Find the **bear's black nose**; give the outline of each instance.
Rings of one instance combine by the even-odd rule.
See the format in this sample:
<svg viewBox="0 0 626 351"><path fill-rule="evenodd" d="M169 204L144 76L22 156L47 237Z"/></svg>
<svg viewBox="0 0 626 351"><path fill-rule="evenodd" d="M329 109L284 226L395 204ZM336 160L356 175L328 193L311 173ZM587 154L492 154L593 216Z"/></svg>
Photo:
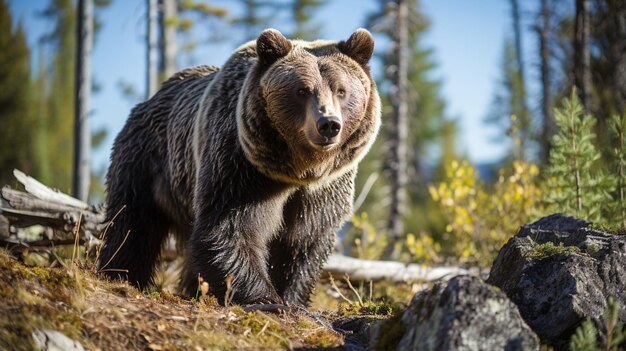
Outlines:
<svg viewBox="0 0 626 351"><path fill-rule="evenodd" d="M340 119L334 116L328 117L322 117L317 120L317 125L318 133L322 136L326 138L332 138L338 135L342 127Z"/></svg>

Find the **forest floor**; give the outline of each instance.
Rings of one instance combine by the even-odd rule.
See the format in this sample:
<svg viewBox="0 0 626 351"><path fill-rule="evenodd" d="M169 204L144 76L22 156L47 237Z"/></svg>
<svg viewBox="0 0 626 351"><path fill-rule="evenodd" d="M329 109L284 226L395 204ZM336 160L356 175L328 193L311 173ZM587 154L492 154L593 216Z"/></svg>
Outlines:
<svg viewBox="0 0 626 351"><path fill-rule="evenodd" d="M42 331L57 331L78 342L87 350L222 350L241 349L245 350L302 349L343 349L347 337L331 328L332 321L353 314L366 314L375 319L388 319L410 300L417 287L377 284L373 289L367 283L351 288L338 283L321 283L312 298L312 305L309 310L277 314L259 311L247 312L240 306L221 307L216 304L213 298L190 300L165 292L142 292L122 282L113 282L100 278L89 265L77 263L64 263L57 268L27 266L0 249L0 350L26 350L39 349L33 336ZM346 299L340 298L338 291L342 291ZM331 285L338 289L328 289Z"/></svg>

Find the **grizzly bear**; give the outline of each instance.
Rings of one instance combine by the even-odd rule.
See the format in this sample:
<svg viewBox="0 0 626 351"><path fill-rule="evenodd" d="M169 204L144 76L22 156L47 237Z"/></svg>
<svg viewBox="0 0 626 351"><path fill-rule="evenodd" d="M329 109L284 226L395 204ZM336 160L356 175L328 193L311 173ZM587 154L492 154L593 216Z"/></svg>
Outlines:
<svg viewBox="0 0 626 351"><path fill-rule="evenodd" d="M335 233L351 213L357 165L373 143L380 125L380 99L368 65L375 44L368 30L358 29L345 42L288 40L276 29L267 29L256 39L238 48L222 68L205 66L187 69L172 76L153 97L134 108L126 124L115 140L107 180L107 220L111 224L104 234L104 244L100 252L99 270L111 277L126 279L142 289L151 283L156 261L168 233L174 233L185 246L184 290L193 297L198 287L198 277L202 278L222 303L227 289L225 278L233 275L234 302L243 304L273 303L306 305L320 271L333 246Z"/></svg>

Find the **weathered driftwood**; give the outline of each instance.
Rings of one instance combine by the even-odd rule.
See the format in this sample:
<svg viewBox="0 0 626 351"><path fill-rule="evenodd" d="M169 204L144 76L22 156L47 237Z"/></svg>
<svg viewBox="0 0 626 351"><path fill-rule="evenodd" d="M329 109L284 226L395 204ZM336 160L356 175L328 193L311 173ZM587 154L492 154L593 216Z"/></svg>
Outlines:
<svg viewBox="0 0 626 351"><path fill-rule="evenodd" d="M336 277L341 277L347 274L351 280L371 280L375 281L382 280L394 282L411 282L415 281L424 282L430 282L450 278L457 275L464 274L479 276L484 272L477 268L464 268L456 266L428 266L416 264L406 264L394 261L387 261L365 260L339 255L331 255L324 268L325 272L329 273Z"/></svg>
<svg viewBox="0 0 626 351"><path fill-rule="evenodd" d="M54 231L69 233L78 233L80 243L88 242L96 245L98 241L95 237L104 227L104 210L99 208L89 206L88 204L46 186L35 179L26 175L18 170L14 170L14 176L24 186L25 192L5 187L0 190L0 243L13 249L72 244L75 239L64 237L54 237ZM17 235L18 229L30 227L36 225L42 226L49 229L47 238L37 238L30 241Z"/></svg>

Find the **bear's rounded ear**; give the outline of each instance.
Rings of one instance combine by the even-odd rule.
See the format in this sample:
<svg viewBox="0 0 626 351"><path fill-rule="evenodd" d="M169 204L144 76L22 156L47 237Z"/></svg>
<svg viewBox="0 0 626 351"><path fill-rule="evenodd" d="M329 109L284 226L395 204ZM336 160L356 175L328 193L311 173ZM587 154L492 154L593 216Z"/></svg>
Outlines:
<svg viewBox="0 0 626 351"><path fill-rule="evenodd" d="M363 28L359 28L351 35L347 41L342 41L338 43L338 47L341 52L350 57L360 64L365 65L367 64L372 56L374 49L374 41L373 37L369 31Z"/></svg>
<svg viewBox="0 0 626 351"><path fill-rule="evenodd" d="M269 65L273 63L277 60L287 55L292 50L292 43L282 35L280 31L271 28L263 31L256 40L256 49L259 60L263 65Z"/></svg>

